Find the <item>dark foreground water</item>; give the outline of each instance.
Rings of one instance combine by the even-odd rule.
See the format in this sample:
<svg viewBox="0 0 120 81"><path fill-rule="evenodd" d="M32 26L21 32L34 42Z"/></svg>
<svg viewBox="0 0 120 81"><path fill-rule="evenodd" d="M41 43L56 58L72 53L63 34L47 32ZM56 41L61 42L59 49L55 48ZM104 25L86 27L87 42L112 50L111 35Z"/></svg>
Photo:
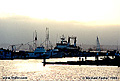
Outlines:
<svg viewBox="0 0 120 81"><path fill-rule="evenodd" d="M1 60L0 63L0 81L23 81L27 81L45 80L54 80L56 81L61 80L65 81L64 80L87 81L120 81L120 66L119 68L116 66L90 66L68 65L46 65L45 68L41 62L44 60L38 60L32 59L34 60ZM61 61L74 60L78 60L78 58L64 58L62 59L49 59L46 61Z"/></svg>

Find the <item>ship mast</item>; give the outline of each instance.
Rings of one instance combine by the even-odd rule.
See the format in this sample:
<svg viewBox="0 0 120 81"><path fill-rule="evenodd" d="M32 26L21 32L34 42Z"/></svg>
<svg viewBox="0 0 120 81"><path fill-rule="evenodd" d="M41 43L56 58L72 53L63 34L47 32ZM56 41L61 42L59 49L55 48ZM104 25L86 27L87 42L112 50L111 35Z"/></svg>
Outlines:
<svg viewBox="0 0 120 81"><path fill-rule="evenodd" d="M44 46L42 45L45 44L45 49L48 50L49 50L49 45L51 48L51 50L53 46L52 45L49 39L49 28L46 28L46 36L45 41L41 44L40 45L40 46Z"/></svg>
<svg viewBox="0 0 120 81"><path fill-rule="evenodd" d="M63 42L65 39L64 35L62 35L61 40L62 40L61 42L63 45Z"/></svg>
<svg viewBox="0 0 120 81"><path fill-rule="evenodd" d="M45 44L47 51L49 48L49 28L46 28L46 37Z"/></svg>
<svg viewBox="0 0 120 81"><path fill-rule="evenodd" d="M33 46L36 50L37 46L37 31L35 29L35 32L33 34ZM35 36L34 37L34 35L35 35Z"/></svg>

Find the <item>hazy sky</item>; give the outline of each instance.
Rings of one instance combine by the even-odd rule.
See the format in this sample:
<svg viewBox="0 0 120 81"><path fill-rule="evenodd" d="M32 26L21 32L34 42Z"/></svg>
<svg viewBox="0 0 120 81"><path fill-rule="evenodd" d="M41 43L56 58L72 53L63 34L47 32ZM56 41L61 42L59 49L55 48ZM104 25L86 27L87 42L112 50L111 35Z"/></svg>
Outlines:
<svg viewBox="0 0 120 81"><path fill-rule="evenodd" d="M24 43L28 42L32 40L33 40L33 33L36 29L38 33L38 42L40 43L44 41L45 37L45 28L48 27L50 32L50 38L51 42L55 44L59 39L59 37L63 34L65 34L66 38L68 36L77 36L77 41L80 45L81 43L86 44L96 44L96 36L99 36L101 45L116 45L118 40L118 43L120 43L120 36L119 38L120 26L120 0L0 0L0 44L7 43L11 44Z"/></svg>

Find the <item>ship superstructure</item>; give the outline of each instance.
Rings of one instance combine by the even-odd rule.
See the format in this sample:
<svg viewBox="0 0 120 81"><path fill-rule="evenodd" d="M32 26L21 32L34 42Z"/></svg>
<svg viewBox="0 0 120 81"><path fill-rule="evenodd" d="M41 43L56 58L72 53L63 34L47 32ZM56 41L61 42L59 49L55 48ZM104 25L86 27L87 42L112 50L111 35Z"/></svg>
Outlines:
<svg viewBox="0 0 120 81"><path fill-rule="evenodd" d="M60 50L58 51L63 51L65 53L69 54L71 56L75 54L79 54L78 53L80 49L80 47L78 46L76 46L76 37L72 36L73 37L68 37L68 41L66 41L64 35L62 35L61 40L61 42L60 43L56 43L56 47L55 48ZM71 44L71 39L74 40L74 44Z"/></svg>

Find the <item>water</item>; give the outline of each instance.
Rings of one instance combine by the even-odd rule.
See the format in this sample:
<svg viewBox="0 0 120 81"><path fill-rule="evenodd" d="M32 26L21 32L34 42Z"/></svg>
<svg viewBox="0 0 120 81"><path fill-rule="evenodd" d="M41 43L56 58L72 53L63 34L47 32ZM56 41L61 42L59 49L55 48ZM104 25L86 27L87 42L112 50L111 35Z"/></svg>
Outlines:
<svg viewBox="0 0 120 81"><path fill-rule="evenodd" d="M21 77L27 77L27 79L5 79L8 80L15 80L19 81L24 80L24 81L29 80L78 80L83 81L87 80L102 81L100 80L107 81L114 81L112 80L119 81L120 79L120 66L119 68L116 66L89 66L69 65L47 65L44 67L42 63L43 60L37 60L33 59L31 60L1 60L0 63L0 81L2 80L5 81L4 77L16 77L14 76ZM57 62L64 61L72 61L70 60L76 61L80 59L78 58L75 57L71 58L65 58L51 59L47 59L47 61L52 62L59 61ZM117 79L114 78L118 77L117 78ZM111 78L113 77L114 79Z"/></svg>

